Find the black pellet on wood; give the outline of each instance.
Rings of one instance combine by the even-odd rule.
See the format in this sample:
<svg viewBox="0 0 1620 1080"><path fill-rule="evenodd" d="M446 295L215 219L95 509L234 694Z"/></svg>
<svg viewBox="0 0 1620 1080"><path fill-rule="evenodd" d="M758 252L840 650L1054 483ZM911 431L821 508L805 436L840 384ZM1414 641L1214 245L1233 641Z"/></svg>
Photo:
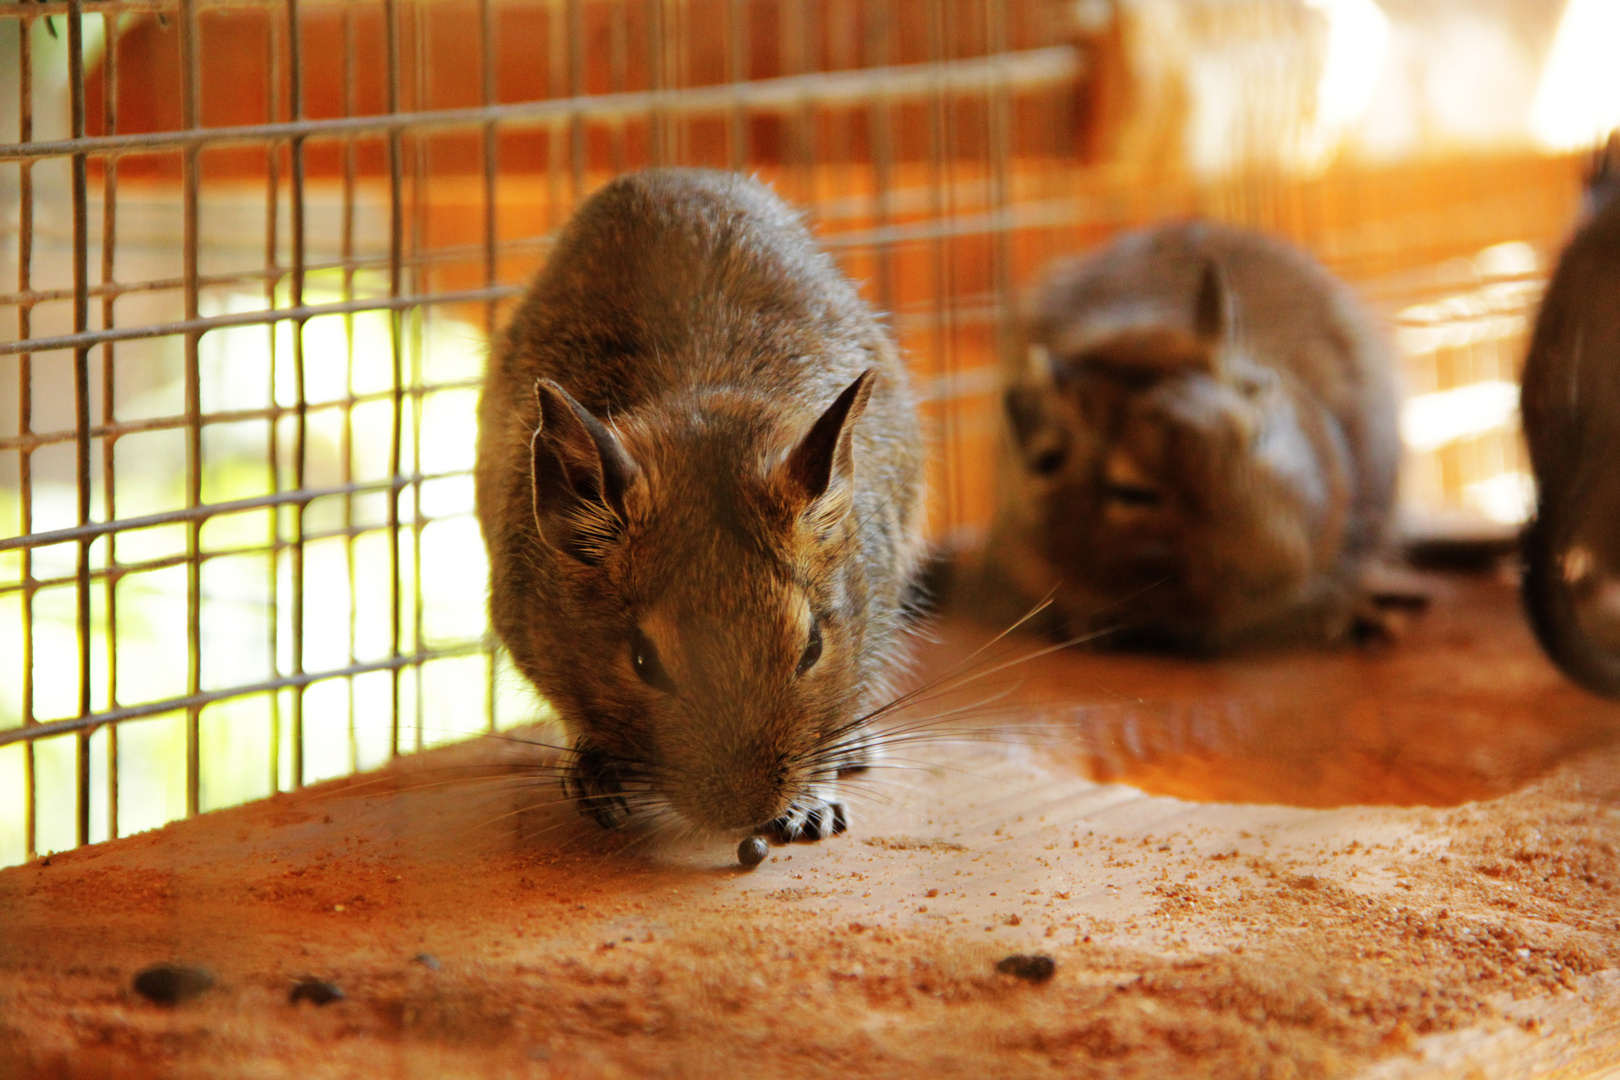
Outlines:
<svg viewBox="0 0 1620 1080"><path fill-rule="evenodd" d="M1011 975L1032 982L1045 982L1054 976L1056 965L1051 956L1015 954L1004 958L996 964L996 970L1001 973Z"/></svg>
<svg viewBox="0 0 1620 1080"><path fill-rule="evenodd" d="M767 856L769 849L766 840L759 836L750 836L741 841L737 850L738 861L745 868L751 869L759 865Z"/></svg>
<svg viewBox="0 0 1620 1080"><path fill-rule="evenodd" d="M341 988L331 982L310 977L306 977L298 981L289 993L289 1003L295 1005L304 1000L318 1006L322 1006L345 999L346 995Z"/></svg>
<svg viewBox="0 0 1620 1080"><path fill-rule="evenodd" d="M199 996L214 985L214 978L210 972L200 968L161 963L147 967L136 974L132 982L133 990L156 1005L172 1006Z"/></svg>

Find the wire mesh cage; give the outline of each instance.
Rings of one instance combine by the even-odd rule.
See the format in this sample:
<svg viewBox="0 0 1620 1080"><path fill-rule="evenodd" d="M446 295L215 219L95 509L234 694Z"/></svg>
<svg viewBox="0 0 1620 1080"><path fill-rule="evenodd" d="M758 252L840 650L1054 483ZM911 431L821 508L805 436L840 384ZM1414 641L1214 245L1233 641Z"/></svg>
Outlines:
<svg viewBox="0 0 1620 1080"><path fill-rule="evenodd" d="M0 865L343 774L441 740L532 719L539 711L485 631L483 551L471 512L475 397L487 344L573 206L617 171L667 163L751 171L796 203L901 339L932 434L930 532L943 543L972 543L991 513L998 377L1021 291L1048 261L1146 221L1200 213L1292 236L1357 285L1393 321L1407 368L1407 504L1426 513L1469 508L1508 523L1523 512L1525 472L1514 429L1513 382L1540 281L1577 201L1581 158L1508 139L1428 139L1423 153L1354 154L1328 100L1347 23L1330 3L1073 3L1033 0L49 0L0 8L0 271L15 339L0 345ZM1533 28L1551 41L1552 14Z"/></svg>

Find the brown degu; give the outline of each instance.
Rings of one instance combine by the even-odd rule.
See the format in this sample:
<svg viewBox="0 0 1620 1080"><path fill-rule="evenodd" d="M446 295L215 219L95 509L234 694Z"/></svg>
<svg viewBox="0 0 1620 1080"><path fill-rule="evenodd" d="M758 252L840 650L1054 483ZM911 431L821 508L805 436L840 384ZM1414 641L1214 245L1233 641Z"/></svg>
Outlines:
<svg viewBox="0 0 1620 1080"><path fill-rule="evenodd" d="M1572 679L1597 693L1620 699L1620 136L1611 136L1605 153L1600 154L1588 189L1588 216L1563 253L1542 300L1522 378L1521 414L1538 490L1536 515L1524 535L1523 593L1531 623L1546 651Z"/></svg>
<svg viewBox="0 0 1620 1080"><path fill-rule="evenodd" d="M480 400L476 507L491 560L490 609L494 627L518 667L558 712L572 741L563 787L603 826L668 816L707 832L772 831L783 839L818 839L843 829L846 817L832 786L839 773L866 765L868 715L885 701L903 648L906 597L922 553L921 438L905 370L890 337L797 216L764 185L738 175L694 170L654 170L619 177L593 195L565 228L496 348Z"/></svg>
<svg viewBox="0 0 1620 1080"><path fill-rule="evenodd" d="M1392 360L1385 339L1348 289L1306 254L1275 238L1213 223L1193 221L1126 233L1097 254L1055 266L1037 291L1026 325L1021 368L1004 393L1008 436L999 475L999 502L986 553L988 579L1026 604L1051 592L1060 633L1101 632L1103 643L1213 652L1259 642L1331 641L1346 635L1363 603L1362 572L1387 541L1399 453Z"/></svg>

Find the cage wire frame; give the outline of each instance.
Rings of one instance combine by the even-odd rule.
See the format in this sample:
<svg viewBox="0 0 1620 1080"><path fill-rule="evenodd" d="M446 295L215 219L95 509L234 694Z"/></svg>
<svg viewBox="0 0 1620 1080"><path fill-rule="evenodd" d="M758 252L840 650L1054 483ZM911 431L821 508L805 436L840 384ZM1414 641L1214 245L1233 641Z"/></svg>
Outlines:
<svg viewBox="0 0 1620 1080"><path fill-rule="evenodd" d="M120 724L178 713L184 721L184 814L202 808L202 714L210 705L257 695L269 701L269 791L306 783L305 690L340 679L350 688L350 768L354 769L354 680L378 673L389 678L389 757L422 745L422 668L436 659L483 655L488 669L483 726L496 726L497 649L489 636L429 648L423 635L422 487L441 476L420 471L423 397L438 390L476 388L476 378L436 385L422 378L423 327L443 305L481 305L486 338L498 333L501 308L525 287L499 274L503 256L540 260L550 231L595 180L587 158L587 127L606 124L613 133L612 166L684 163L681 122L694 117L724 117L727 166L750 167L750 120L763 114L784 118L786 147L776 180L818 217L837 201L814 197L828 109L858 108L869 126L871 191L856 195L867 226L825 235L831 248L872 253L874 301L899 323L930 323L940 345L922 393L945 402L935 432L949 448L958 421L948 401L962 392L951 341L966 322L1008 333L1012 286L1008 246L1015 230L1071 225L1076 210L1058 199L1013 209L1008 177L1011 95L1032 90L1071 94L1082 63L1069 44L1009 48L1006 0L926 0L927 56L921 63L885 64L894 30L886 4L866 4L867 36L840 70L816 70L808 51L808 0L783 0L782 73L750 78L747 0L726 0L726 79L710 85L678 86L681 37L698 31L671 0L646 4L647 87L627 88L624 33L612 42L615 85L606 92L587 92L580 0L549 2L551 97L510 103L496 99L496 0L476 0L479 104L453 108L409 107L403 91L408 65L425 63L419 36L414 58L403 44L406 19L421 18L423 2L383 0L386 105L382 113L356 114L355 7L343 5L345 116L309 118L304 105L306 0L45 0L0 11L18 26L18 138L0 153L17 171L17 290L0 301L16 311L17 339L0 344L0 356L17 358L17 431L0 434L0 452L16 453L20 528L0 544L20 560L16 580L0 579L0 593L21 596L21 723L0 731L0 747L22 743L25 857L37 855L40 830L36 749L44 739L72 736L74 843L120 835ZM389 643L381 657L355 653L352 595L349 664L305 670L306 550L318 540L343 539L353 586L356 538L379 532L387 538ZM306 327L326 315L345 318L351 388L337 405L349 440L355 408L380 399L391 412L386 478L356 479L347 447L340 484L310 483L308 364ZM179 566L185 573L185 692L127 704L119 699L119 580L136 573ZM218 687L204 681L204 570L211 560L244 554L268 556L270 677ZM211 275L201 267L202 152L223 145L257 148L267 155L263 268ZM252 125L208 126L202 122L202 14L237 7L271 13L266 115L288 119ZM119 163L127 154L179 154L180 278L119 281ZM119 132L119 41L126 16L172 19L179 35L181 122L174 130ZM288 326L295 400L281 404L272 385L265 409L213 412L204 408L200 356L206 334L254 326L267 330L275 384L278 327ZM475 131L481 146L479 243L435 251L425 248L423 132ZM153 513L119 516L117 440L156 430L184 433L183 506ZM513 125L547 131L548 225L541 235L502 238L498 138ZM117 349L138 339L178 337L183 351L183 408L175 415L122 420L116 398ZM37 715L38 596L51 588L72 589L77 701L72 716ZM265 421L272 490L250 498L210 499L204 480L210 426ZM71 177L71 289L36 284L36 166L66 159ZM312 139L339 139L343 157L340 248L335 259L310 256L306 148ZM35 139L34 27L65 31L69 116L67 138ZM387 254L370 256L356 247L357 138L381 138L386 146ZM66 443L74 450L74 523L36 530L33 454ZM926 206L898 185L894 107L903 100L927 106ZM355 315L387 316L390 386L366 396L353 391ZM37 429L33 407L41 367L72 356L73 428ZM898 245L923 245L933 265L934 297L909 309L894 305L893 252ZM972 207L958 203L957 111L964 98L976 101L984 149ZM988 238L989 291L964 298L953 286L952 239L966 236ZM268 510L269 533L261 543L212 548L204 535L209 521L250 510ZM117 542L140 529L183 526L184 553L120 562ZM102 135L87 131L86 17L102 19ZM115 302L135 294L176 290L182 295L180 319L117 323ZM435 290L424 272L436 259L479 259L483 281L471 287ZM203 292L226 284L262 290L261 310L205 313ZM70 331L36 337L35 308L71 300ZM948 467L934 477L945 532L957 521L958 484ZM310 528L308 510L319 499L341 499L346 511L338 527ZM37 577L42 550L71 544L72 572ZM312 299L306 287L312 272L341 273L342 299ZM623 124L641 120L649 133L644 161L627 161ZM976 56L952 56L955 21L978 20ZM103 606L105 678L94 679L92 601ZM105 825L94 829L92 757L103 754ZM355 500L378 494L387 502L381 525L356 522ZM386 273L382 295L359 296L358 275ZM290 213L284 259L278 241L283 196ZM278 641L280 606L289 607L288 642ZM99 200L100 232L92 238L92 209ZM100 192L93 192L92 162L100 163Z"/></svg>

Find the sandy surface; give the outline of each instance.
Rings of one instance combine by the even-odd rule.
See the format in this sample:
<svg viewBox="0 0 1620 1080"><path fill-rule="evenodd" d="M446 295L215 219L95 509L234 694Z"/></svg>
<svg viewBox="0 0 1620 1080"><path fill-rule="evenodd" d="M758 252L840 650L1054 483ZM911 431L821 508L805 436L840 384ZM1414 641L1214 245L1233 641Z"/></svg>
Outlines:
<svg viewBox="0 0 1620 1080"><path fill-rule="evenodd" d="M602 834L556 801L536 747L497 739L430 753L372 780L343 781L0 872L0 1076L1077 1076L1597 1077L1620 1068L1620 747L1620 708L1568 688L1534 652L1506 584L1437 580L1435 605L1399 647L1371 653L1258 658L1215 664L1061 654L989 676L930 706L937 711L1007 694L991 706L921 730L959 736L897 747L890 768L851 788L852 832L821 844L779 847L752 873L736 868L733 842ZM128 988L141 966L170 960L206 966L219 978L214 989L171 1010L146 1003ZM948 622L922 656L925 675L947 671L985 632ZM322 1007L287 1002L293 981L308 974L335 982L347 1000ZM1050 956L1057 973L1041 984L997 972L997 961L1015 954Z"/></svg>

